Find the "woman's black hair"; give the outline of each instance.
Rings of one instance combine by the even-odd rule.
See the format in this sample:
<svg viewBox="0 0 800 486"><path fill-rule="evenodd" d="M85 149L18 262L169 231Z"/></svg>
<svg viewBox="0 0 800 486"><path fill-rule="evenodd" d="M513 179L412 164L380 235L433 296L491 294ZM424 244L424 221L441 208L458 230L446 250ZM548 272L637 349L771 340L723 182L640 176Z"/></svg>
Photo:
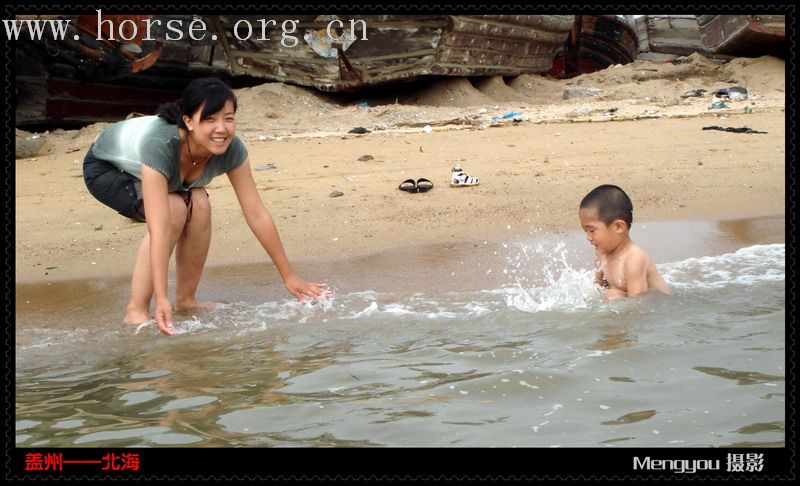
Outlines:
<svg viewBox="0 0 800 486"><path fill-rule="evenodd" d="M227 101L232 101L235 113L237 106L237 99L231 88L221 80L215 77L208 77L194 80L187 85L183 92L180 100L162 105L158 109L157 116L171 124L175 124L180 128L187 128L182 119L183 115L193 116L202 106L201 119L221 110Z"/></svg>

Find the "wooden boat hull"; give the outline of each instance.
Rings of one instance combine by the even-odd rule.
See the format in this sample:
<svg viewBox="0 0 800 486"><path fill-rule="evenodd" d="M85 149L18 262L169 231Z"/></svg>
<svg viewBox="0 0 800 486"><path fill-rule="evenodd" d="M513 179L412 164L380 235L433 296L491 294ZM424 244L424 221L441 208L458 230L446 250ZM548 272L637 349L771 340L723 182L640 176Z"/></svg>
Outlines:
<svg viewBox="0 0 800 486"><path fill-rule="evenodd" d="M575 26L565 49L563 59L557 59L550 74L559 77L570 77L580 74L595 72L616 64L626 64L632 62L636 57L638 50L638 42L634 29L622 20L612 15L578 15L575 21Z"/></svg>
<svg viewBox="0 0 800 486"><path fill-rule="evenodd" d="M433 76L511 76L549 71L556 53L560 53L575 16L541 15L411 16L407 15L359 16L366 26L366 40L359 31L358 38L336 45L331 43L325 30L333 16L273 16L274 27L262 32L259 23L263 16L203 16L207 29L205 39L197 41L190 40L189 25L194 16L179 16L152 16L166 26L171 20L181 20L182 40L168 40L159 47L155 41L136 39L135 45L95 40L97 19L91 16L58 17L73 21L65 41L18 42L16 47L17 89L16 123L18 127L79 126L94 122L119 120L131 112L153 113L160 103L176 99L188 81L199 76L214 75L225 79L234 87L251 86L265 80L288 82L325 91L356 91L367 87ZM283 21L299 21L294 29L284 30ZM288 31L297 43L282 42ZM122 25L128 17L114 16L113 20ZM247 25L254 27L251 36L241 30ZM347 26L352 18L341 16L342 25ZM135 16L135 21L142 22L151 16ZM341 29L331 29L338 36L344 33Z"/></svg>
<svg viewBox="0 0 800 486"><path fill-rule="evenodd" d="M387 15L379 16L337 17L347 27L351 20L363 20L367 25L366 32L356 29L354 42L324 56L314 50L312 43L324 41L324 31L332 16L296 16L291 18L298 20L297 32L304 33L298 45L285 48L280 41L280 28L274 30L268 41L252 37L245 41L237 38L234 31L238 21L255 22L255 16L221 16L213 18L217 32L222 34L222 43L229 60L232 74L241 74L313 87L323 91L354 91L370 86L417 79L428 76L512 76L528 73L544 73L551 68L554 57L561 51L575 16L541 15L417 16ZM287 19L275 17L277 26Z"/></svg>
<svg viewBox="0 0 800 486"><path fill-rule="evenodd" d="M231 81L224 53L211 42L164 42L152 64L143 66L136 63L146 58L157 49L157 42L136 39L135 44L140 52L132 56L117 43L96 41L97 33L90 27L96 24L96 17L90 16L50 16L71 22L65 41L55 42L51 39L44 41L33 41L22 36L15 46L16 127L30 129L45 129L50 126L77 127L96 122L120 120L132 112L153 114L160 104L178 99L185 85L193 78L206 75L215 75ZM185 20L184 16L154 16L164 24L173 19ZM138 19L145 16L128 16L123 19ZM121 16L109 16L109 19L122 20ZM29 16L33 19L41 19L45 16Z"/></svg>
<svg viewBox="0 0 800 486"><path fill-rule="evenodd" d="M635 59L637 51L637 41L634 31L626 24L613 16L601 16L583 15L581 19L582 25L579 52L579 57L583 58L586 66L595 66L600 69L616 64L626 64L631 62Z"/></svg>
<svg viewBox="0 0 800 486"><path fill-rule="evenodd" d="M785 15L705 15L698 16L698 20L702 43L711 52L733 56L749 56L774 55L785 58L786 47L785 34Z"/></svg>

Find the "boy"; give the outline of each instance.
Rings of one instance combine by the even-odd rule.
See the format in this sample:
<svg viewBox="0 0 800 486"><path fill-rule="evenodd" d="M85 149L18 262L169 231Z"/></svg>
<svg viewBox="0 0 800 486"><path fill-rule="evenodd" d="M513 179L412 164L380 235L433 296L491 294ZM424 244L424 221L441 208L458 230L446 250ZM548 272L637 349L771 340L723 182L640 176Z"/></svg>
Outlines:
<svg viewBox="0 0 800 486"><path fill-rule="evenodd" d="M632 221L632 201L622 189L613 185L601 185L585 196L580 205L579 218L588 240L596 249L596 272L595 282L604 288L603 297L605 301L634 296L654 290L669 294L669 288L649 257L641 248L630 240L629 232Z"/></svg>

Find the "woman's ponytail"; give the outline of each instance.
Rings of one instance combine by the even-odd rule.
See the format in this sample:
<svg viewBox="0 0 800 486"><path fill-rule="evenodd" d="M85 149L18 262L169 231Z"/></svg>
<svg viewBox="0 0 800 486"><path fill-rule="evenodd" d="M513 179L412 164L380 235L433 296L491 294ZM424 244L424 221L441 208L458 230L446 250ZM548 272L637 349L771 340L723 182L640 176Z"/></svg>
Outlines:
<svg viewBox="0 0 800 486"><path fill-rule="evenodd" d="M186 128L182 120L183 111L181 102L179 99L178 101L166 103L159 106L157 113L157 116L163 119L170 124L177 125L182 128Z"/></svg>

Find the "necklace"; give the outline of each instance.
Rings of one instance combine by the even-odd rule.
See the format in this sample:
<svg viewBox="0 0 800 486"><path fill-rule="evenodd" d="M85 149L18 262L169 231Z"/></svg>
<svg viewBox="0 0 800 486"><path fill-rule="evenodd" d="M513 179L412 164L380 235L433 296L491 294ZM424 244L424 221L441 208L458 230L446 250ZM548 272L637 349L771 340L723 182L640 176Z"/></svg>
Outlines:
<svg viewBox="0 0 800 486"><path fill-rule="evenodd" d="M202 159L198 162L194 160L192 152L191 152L189 139L187 137L187 148L189 156L193 166L196 166L200 163L204 161L204 159Z"/></svg>

